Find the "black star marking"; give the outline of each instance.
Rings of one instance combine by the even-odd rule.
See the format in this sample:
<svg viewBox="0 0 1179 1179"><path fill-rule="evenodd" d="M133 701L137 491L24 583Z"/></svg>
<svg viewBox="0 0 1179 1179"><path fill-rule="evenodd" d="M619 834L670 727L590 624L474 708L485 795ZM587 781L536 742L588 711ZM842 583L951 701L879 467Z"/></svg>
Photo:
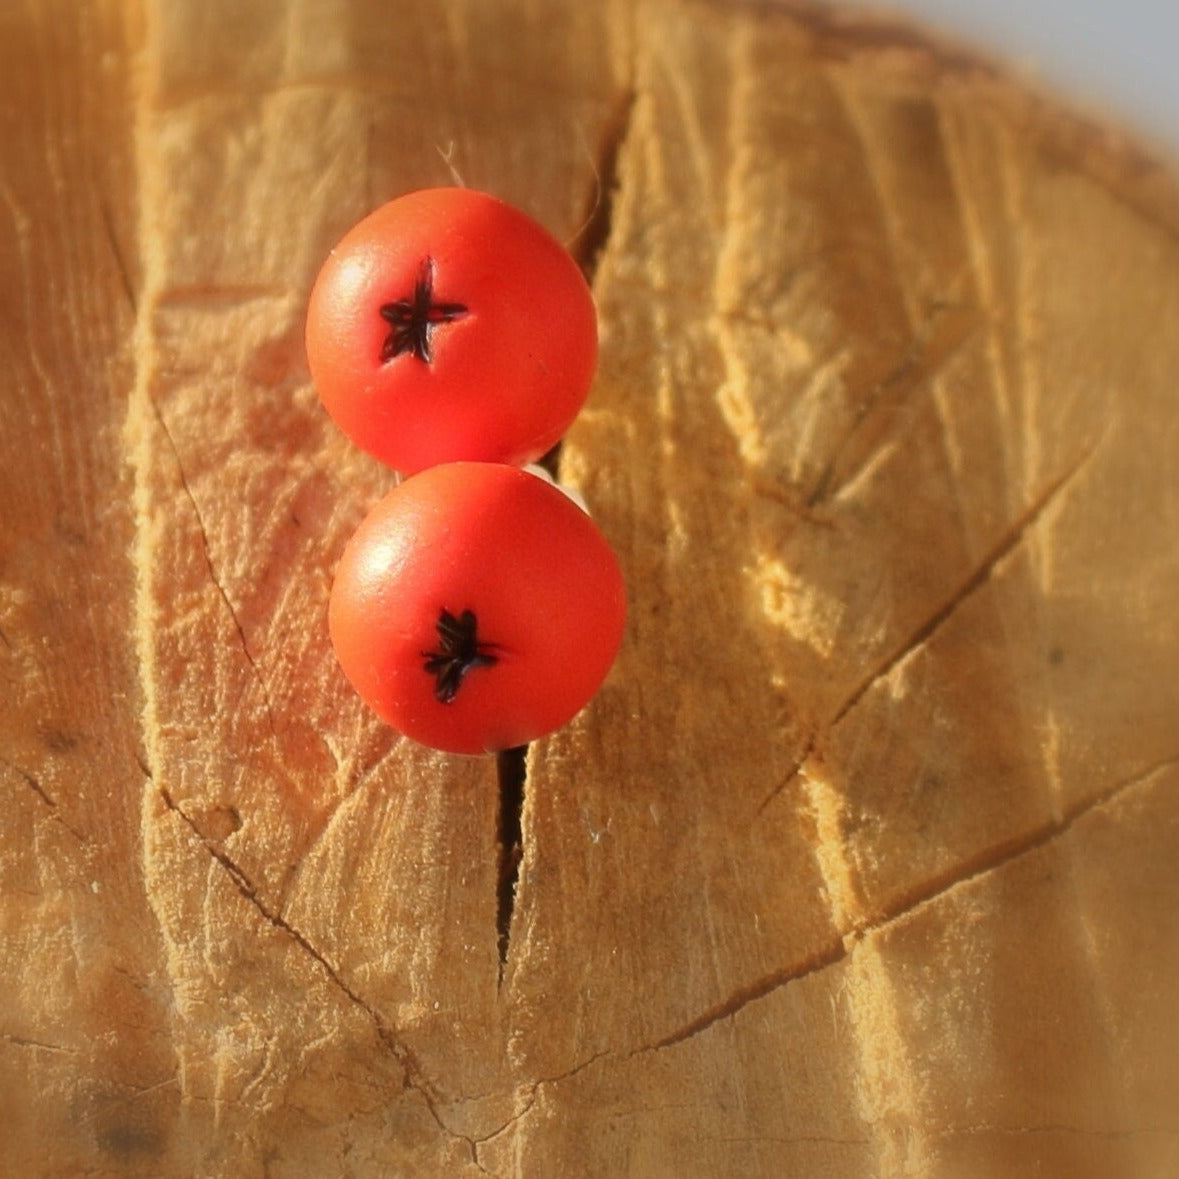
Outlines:
<svg viewBox="0 0 1179 1179"><path fill-rule="evenodd" d="M380 315L391 325L391 330L382 347L380 361L387 362L407 351L426 364L432 362L431 339L434 329L440 324L453 321L468 312L466 306L456 303L435 302L433 297L434 265L433 259L427 256L420 265L412 297L385 304L380 307Z"/></svg>
<svg viewBox="0 0 1179 1179"><path fill-rule="evenodd" d="M480 643L477 638L477 621L474 613L467 608L457 619L447 610L443 609L436 624L436 629L440 643L440 650L420 653L426 661L424 667L426 672L437 677L434 692L439 703L448 704L453 701L467 673L476 667L491 666L498 662L498 657L490 653L491 644Z"/></svg>

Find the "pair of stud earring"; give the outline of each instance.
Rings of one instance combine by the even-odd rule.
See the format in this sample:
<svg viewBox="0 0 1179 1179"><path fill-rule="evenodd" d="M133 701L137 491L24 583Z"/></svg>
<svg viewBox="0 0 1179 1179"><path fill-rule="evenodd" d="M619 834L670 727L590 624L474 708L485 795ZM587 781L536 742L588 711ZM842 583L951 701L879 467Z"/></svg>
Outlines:
<svg viewBox="0 0 1179 1179"><path fill-rule="evenodd" d="M354 227L332 252L312 288L305 341L312 380L329 415L357 445L408 477L372 509L346 547L332 587L329 629L342 670L364 700L383 719L412 740L449 752L476 754L519 746L561 727L587 704L607 674L622 640L626 597L620 567L605 537L585 512L540 472L525 468L557 444L585 402L597 361L596 315L590 291L574 260L541 225L494 197L465 188L412 192L379 208Z"/></svg>

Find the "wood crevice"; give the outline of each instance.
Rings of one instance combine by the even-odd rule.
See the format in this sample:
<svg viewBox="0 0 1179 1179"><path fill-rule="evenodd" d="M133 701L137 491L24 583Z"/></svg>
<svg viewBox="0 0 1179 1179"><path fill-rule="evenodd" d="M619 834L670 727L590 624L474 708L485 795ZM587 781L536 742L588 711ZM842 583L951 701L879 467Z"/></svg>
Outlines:
<svg viewBox="0 0 1179 1179"><path fill-rule="evenodd" d="M418 1093L438 1127L452 1137L470 1145L470 1138L452 1130L441 1117L438 1107L445 1100L434 1085L426 1079L412 1050L397 1038L393 1029L384 1016L346 981L340 972L316 946L302 932L264 902L244 870L227 854L208 839L193 820L164 788L159 788L160 797L168 808L185 824L208 853L227 873L242 897L257 910L266 921L289 937L296 945L316 962L333 985L365 1013L372 1022L380 1041L386 1046L402 1068L406 1087Z"/></svg>
<svg viewBox="0 0 1179 1179"><path fill-rule="evenodd" d="M977 856L955 865L956 871L928 878L923 884L906 892L898 903L874 920L865 923L852 932L857 935L871 934L902 920L921 908L937 901L956 889L968 885L1026 855L1044 849L1064 836L1085 816L1114 803L1125 794L1148 783L1157 776L1179 765L1179 754L1158 761L1134 774L1079 800L1060 814L1028 831L1001 842Z"/></svg>
<svg viewBox="0 0 1179 1179"><path fill-rule="evenodd" d="M106 201L99 201L99 210L104 232L116 267L120 285L133 315L138 315L138 300L124 253L119 243L110 207Z"/></svg>
<svg viewBox="0 0 1179 1179"><path fill-rule="evenodd" d="M852 421L842 436L837 439L829 458L805 501L807 509L814 509L835 499L869 466L874 451L855 461L844 461L863 428L883 407L899 408L906 398L930 386L951 362L971 338L979 323L977 310L944 300L935 306L924 323L919 328L900 362L868 390L855 410Z"/></svg>
<svg viewBox="0 0 1179 1179"><path fill-rule="evenodd" d="M1046 485L991 547L981 560L944 603L926 619L875 669L851 692L827 725L828 730L832 729L850 713L869 691L904 661L926 645L951 618L961 606L989 581L996 568L1014 551L1086 465L1097 449L1099 441L1086 448L1076 460Z"/></svg>
<svg viewBox="0 0 1179 1179"><path fill-rule="evenodd" d="M499 790L499 806L497 830L498 861L496 922L498 957L497 986L501 986L508 961L511 943L511 928L523 849L522 817L527 781L528 745L502 751L495 756Z"/></svg>
<svg viewBox="0 0 1179 1179"><path fill-rule="evenodd" d="M631 130L637 93L632 84L621 93L605 126L595 161L592 188L586 203L585 215L581 227L570 246L570 251L589 283L593 284L599 262L611 233L617 188L620 183L620 156Z"/></svg>
<svg viewBox="0 0 1179 1179"><path fill-rule="evenodd" d="M496 761L499 786L497 902L496 920L498 959L497 987L502 985L511 950L511 929L524 846L522 819L528 775L529 745L500 751ZM605 127L595 163L593 188L587 202L586 216L570 247L570 251L592 288L597 267L612 230L614 203L620 178L620 160L622 149L630 133L637 93L632 85L623 90ZM558 443L538 462L555 481L559 479L562 442Z"/></svg>
<svg viewBox="0 0 1179 1179"><path fill-rule="evenodd" d="M27 785L49 809L48 817L57 822L80 843L85 845L89 842L84 834L78 830L66 820L58 803L48 792L38 777L6 758L0 756L0 765L7 769Z"/></svg>
<svg viewBox="0 0 1179 1179"><path fill-rule="evenodd" d="M553 1083L571 1077L606 1057L626 1059L672 1047L694 1038L725 1019L732 1018L752 1003L765 998L791 983L818 974L846 959L867 936L878 934L954 891L1000 869L1023 856L1041 850L1063 836L1085 815L1116 802L1120 797L1179 764L1179 754L1161 760L1077 803L1060 817L1001 845L968 865L965 871L927 881L924 886L907 894L901 902L876 919L853 924L822 951L810 957L805 963L778 970L733 990L729 995L660 1039L625 1052L609 1050L598 1052L560 1074L539 1080L536 1085Z"/></svg>
<svg viewBox="0 0 1179 1179"><path fill-rule="evenodd" d="M960 583L942 605L923 620L896 648L873 668L848 695L823 726L823 731L830 734L873 688L903 662L926 645L966 601L987 584L996 568L1015 551L1023 540L1089 462L1100 444L1100 438L1082 452L1074 462L1047 484L991 547L982 559ZM820 744L820 737L818 733L811 737L793 768L759 805L756 813L760 816L800 775Z"/></svg>
<svg viewBox="0 0 1179 1179"><path fill-rule="evenodd" d="M176 441L156 400L148 394L147 399L153 414L168 443L182 491L191 508L201 540L202 554L210 579L228 614L238 638L241 649L249 666L260 693L271 737L277 739L278 731L274 716L274 710L267 682L250 648L245 631L226 587L218 575L213 559L209 534L201 511L189 482Z"/></svg>

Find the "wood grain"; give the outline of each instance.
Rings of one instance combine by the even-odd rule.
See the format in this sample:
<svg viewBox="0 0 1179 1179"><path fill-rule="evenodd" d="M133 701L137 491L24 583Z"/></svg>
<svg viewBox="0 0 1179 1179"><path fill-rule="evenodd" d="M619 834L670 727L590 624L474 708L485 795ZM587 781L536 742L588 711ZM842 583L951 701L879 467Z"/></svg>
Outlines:
<svg viewBox="0 0 1179 1179"><path fill-rule="evenodd" d="M0 1018L0 1172L17 1175L1170 1176L1179 1166L1179 624L1179 418L1179 189L1172 169L986 64L899 26L807 7L673 0L380 5L374 1L118 5L0 8L0 264L5 382L0 395L0 761L3 993ZM591 274L602 325L601 372L559 461L621 554L632 605L622 657L591 709L528 753L519 879L501 961L499 789L494 762L445 757L402 742L363 711L334 665L323 619L332 571L345 540L392 477L347 444L319 409L301 351L306 292L328 247L371 206L404 190L458 180L513 200L557 232Z"/></svg>

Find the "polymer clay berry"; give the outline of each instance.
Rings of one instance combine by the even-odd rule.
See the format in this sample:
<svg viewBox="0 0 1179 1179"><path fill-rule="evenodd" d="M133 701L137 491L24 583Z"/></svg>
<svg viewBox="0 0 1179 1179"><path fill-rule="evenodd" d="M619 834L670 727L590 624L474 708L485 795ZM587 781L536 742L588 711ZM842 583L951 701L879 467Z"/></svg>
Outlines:
<svg viewBox="0 0 1179 1179"><path fill-rule="evenodd" d="M540 457L559 440L585 401L597 360L597 321L589 288L572 257L542 226L520 211L487 194L457 187L414 191L379 208L354 227L333 250L314 284L308 309L306 345L312 380L329 414L356 444L406 475L445 461L473 460L523 464Z"/></svg>
<svg viewBox="0 0 1179 1179"><path fill-rule="evenodd" d="M558 488L524 470L506 465L465 462L436 466L403 482L376 505L347 545L333 585L329 614L330 633L342 668L363 699L387 722L415 741L450 752L478 755L524 744L561 727L586 705L606 676L620 645L625 617L625 593L619 565L605 537L591 519Z"/></svg>

